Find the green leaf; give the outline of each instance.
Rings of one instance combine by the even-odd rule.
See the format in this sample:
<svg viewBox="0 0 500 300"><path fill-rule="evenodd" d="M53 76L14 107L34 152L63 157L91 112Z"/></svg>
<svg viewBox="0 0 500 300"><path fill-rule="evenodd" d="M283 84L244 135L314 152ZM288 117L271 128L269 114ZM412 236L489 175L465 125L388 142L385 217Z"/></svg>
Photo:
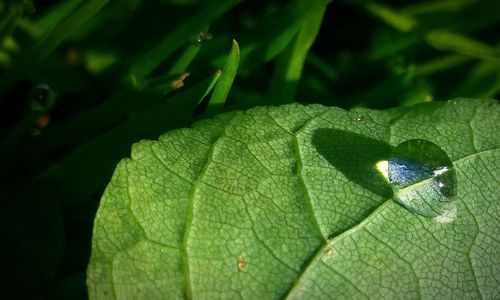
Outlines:
<svg viewBox="0 0 500 300"><path fill-rule="evenodd" d="M231 112L193 125L191 129L181 129L167 132L156 141L142 141L133 145L131 158L120 161L104 194L95 219L92 251L87 280L90 298L248 298L253 299L392 298L498 298L500 294L500 266L498 262L500 195L499 181L500 143L500 107L495 100L462 99L446 102L426 103L411 107L380 111L364 109L345 110L317 105L303 106L295 104L276 107L259 107L243 112ZM458 183L454 212L437 218L429 218L415 214L393 201L391 188L376 167L380 161L386 160L395 146L409 139L424 139L436 144L447 153L453 163Z"/></svg>

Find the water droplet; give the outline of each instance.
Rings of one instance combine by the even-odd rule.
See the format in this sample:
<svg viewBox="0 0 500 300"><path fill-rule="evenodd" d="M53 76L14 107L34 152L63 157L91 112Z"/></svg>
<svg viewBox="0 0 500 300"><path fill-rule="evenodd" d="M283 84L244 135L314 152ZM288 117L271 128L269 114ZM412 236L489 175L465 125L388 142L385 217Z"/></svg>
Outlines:
<svg viewBox="0 0 500 300"><path fill-rule="evenodd" d="M361 115L357 115L355 116L351 119L355 122L362 122L364 119L365 118Z"/></svg>
<svg viewBox="0 0 500 300"><path fill-rule="evenodd" d="M199 32L192 37L192 41L200 43L206 40L210 40L213 38L212 34L207 30L209 30L209 26L204 26Z"/></svg>
<svg viewBox="0 0 500 300"><path fill-rule="evenodd" d="M31 109L34 111L48 111L54 105L58 95L46 84L37 84L31 91L29 96Z"/></svg>
<svg viewBox="0 0 500 300"><path fill-rule="evenodd" d="M429 217L434 217L442 215L449 211L449 203L455 195L457 183L456 176L451 159L448 156L440 147L433 143L422 139L415 139L406 141L400 144L394 149L388 162L388 175L390 183L392 184L395 200L406 208L415 213Z"/></svg>

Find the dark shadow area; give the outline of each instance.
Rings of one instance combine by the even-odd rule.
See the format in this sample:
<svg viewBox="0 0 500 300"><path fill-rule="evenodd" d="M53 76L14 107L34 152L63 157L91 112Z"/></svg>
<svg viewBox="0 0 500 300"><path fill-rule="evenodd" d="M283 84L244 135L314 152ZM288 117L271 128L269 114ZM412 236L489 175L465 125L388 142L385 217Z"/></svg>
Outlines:
<svg viewBox="0 0 500 300"><path fill-rule="evenodd" d="M380 172L376 168L377 162L388 159L393 147L386 143L358 134L342 130L322 128L317 130L313 134L312 143L317 148L319 153L333 166L345 175L348 179L361 186L383 197L388 198L392 197L392 189Z"/></svg>

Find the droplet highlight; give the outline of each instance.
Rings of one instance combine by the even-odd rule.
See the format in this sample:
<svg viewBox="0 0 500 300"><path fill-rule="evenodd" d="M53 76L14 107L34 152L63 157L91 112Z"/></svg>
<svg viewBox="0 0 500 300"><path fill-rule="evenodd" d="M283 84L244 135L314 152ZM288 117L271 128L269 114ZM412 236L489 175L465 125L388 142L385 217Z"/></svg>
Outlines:
<svg viewBox="0 0 500 300"><path fill-rule="evenodd" d="M352 120L355 122L362 122L364 120L363 116L357 115L358 116L354 116Z"/></svg>
<svg viewBox="0 0 500 300"><path fill-rule="evenodd" d="M451 160L445 151L444 151L437 145L424 139L415 139L406 141L398 145L392 153L388 161L388 173L389 181L392 186L395 200L409 210L420 215L430 217L441 216L449 211L449 204L453 199L456 194L457 184L456 174Z"/></svg>

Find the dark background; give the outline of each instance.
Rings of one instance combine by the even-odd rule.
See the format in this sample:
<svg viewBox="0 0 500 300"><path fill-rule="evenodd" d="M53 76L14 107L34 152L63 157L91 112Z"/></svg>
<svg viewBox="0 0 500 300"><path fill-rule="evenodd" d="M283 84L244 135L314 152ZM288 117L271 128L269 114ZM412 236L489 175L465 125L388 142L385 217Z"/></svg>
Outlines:
<svg viewBox="0 0 500 300"><path fill-rule="evenodd" d="M85 273L90 253L93 219L101 196L117 162L129 154L131 144L142 139L155 139L164 131L185 126L218 113L261 105L275 105L294 102L305 104L314 103L345 108L364 107L380 109L432 101L443 101L458 97L498 98L500 87L500 0L356 1L332 1L327 7L320 30L305 60L300 81L272 80L280 76L276 66L290 58L287 53L295 39L285 43L285 50L266 58L266 51L286 30L301 29L302 12L311 1L241 1L228 10L215 13L211 21L200 25L200 11L210 10L210 1L171 0L49 1L0 1L0 219L4 272L9 279L3 289L10 298L86 298ZM242 61L225 106L207 112L207 100L192 103L204 83L218 68L222 68L234 37L242 50L251 54ZM167 73L187 50L200 48L186 69L190 74L179 88L171 88L171 82L179 83L179 76ZM131 71L154 61L154 66L136 85L130 78ZM166 39L190 24L195 30L186 30L161 52L151 52ZM286 97L279 93L280 84L294 90ZM205 31L209 28L201 42L196 41L196 32Z"/></svg>

